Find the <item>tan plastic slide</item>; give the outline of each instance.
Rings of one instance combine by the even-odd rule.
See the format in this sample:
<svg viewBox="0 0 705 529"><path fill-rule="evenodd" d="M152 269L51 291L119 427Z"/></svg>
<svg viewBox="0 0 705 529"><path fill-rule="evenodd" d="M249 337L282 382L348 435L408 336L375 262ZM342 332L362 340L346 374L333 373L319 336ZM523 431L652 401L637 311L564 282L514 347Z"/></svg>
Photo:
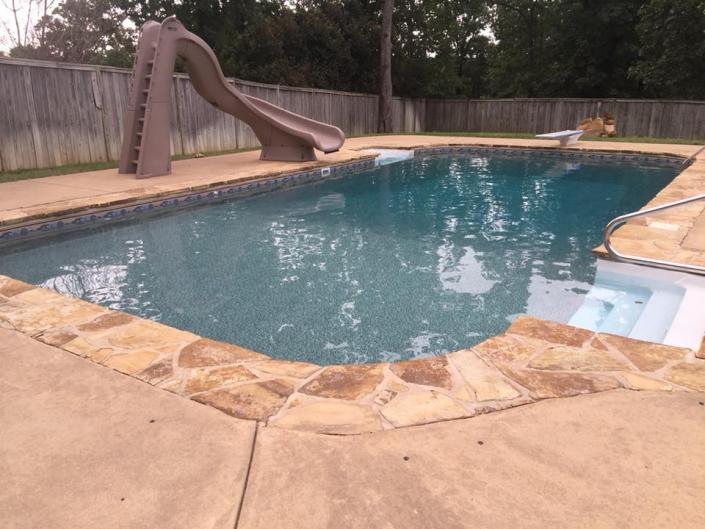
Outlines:
<svg viewBox="0 0 705 529"><path fill-rule="evenodd" d="M326 153L338 151L346 138L339 128L298 115L263 100L243 94L225 79L214 52L202 39L187 30L173 15L162 22L148 21L142 27L133 69L131 87L125 121L119 173L136 173L137 179L170 174L170 125L172 77L176 56L183 58L195 90L213 106L236 117L249 125L262 145L261 160L296 161L316 160L314 148Z"/></svg>

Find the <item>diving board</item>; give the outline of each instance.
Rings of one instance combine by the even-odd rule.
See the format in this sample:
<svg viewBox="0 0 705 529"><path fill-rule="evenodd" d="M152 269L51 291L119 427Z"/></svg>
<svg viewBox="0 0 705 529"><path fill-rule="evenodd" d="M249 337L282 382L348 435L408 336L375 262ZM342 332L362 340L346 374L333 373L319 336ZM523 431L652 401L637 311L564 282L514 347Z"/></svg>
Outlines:
<svg viewBox="0 0 705 529"><path fill-rule="evenodd" d="M552 139L560 141L560 146L572 145L577 143L579 138L586 131L582 130L566 130L562 131L536 135L536 138L547 139Z"/></svg>

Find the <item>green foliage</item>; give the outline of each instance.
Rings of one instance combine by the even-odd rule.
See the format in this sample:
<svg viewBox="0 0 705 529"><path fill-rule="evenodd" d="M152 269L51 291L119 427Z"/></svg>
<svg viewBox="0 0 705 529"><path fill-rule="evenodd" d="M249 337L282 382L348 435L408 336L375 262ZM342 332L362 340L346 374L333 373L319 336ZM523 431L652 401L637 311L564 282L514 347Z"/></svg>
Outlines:
<svg viewBox="0 0 705 529"><path fill-rule="evenodd" d="M638 40L635 29L641 0L508 0L495 3L492 24L497 43L492 52L489 69L490 91L499 96L514 97L611 97L636 95L637 88L627 75L627 69L636 58L638 51Z"/></svg>
<svg viewBox="0 0 705 529"><path fill-rule="evenodd" d="M11 56L16 57L46 59L68 62L83 63L108 64L119 66L131 66L134 49L132 32L123 24L125 20L124 13L110 0L64 0L53 12L53 16L46 17L38 22L37 31L42 36L37 47L26 46L18 47L11 50Z"/></svg>
<svg viewBox="0 0 705 529"><path fill-rule="evenodd" d="M395 22L394 86L397 93L419 97L479 97L485 94L485 75L489 45L489 38L483 33L489 21L489 10L487 2L482 0L407 0L396 3Z"/></svg>
<svg viewBox="0 0 705 529"><path fill-rule="evenodd" d="M328 1L320 0L306 0L294 3L292 8L286 6L272 7L273 15L261 18L247 29L246 36L235 58L239 64L233 68L233 73L238 77L273 83L353 91L376 91L377 87L379 22L376 3L363 0Z"/></svg>
<svg viewBox="0 0 705 529"><path fill-rule="evenodd" d="M625 97L702 98L705 91L705 0L427 0L395 0L392 39L392 75L395 95L414 97ZM161 20L173 14L214 48L226 75L268 83L374 93L379 91L381 0L63 0L52 15L40 21L34 33L41 37L37 43L12 50L12 56L130 66L138 27L148 19Z"/></svg>
<svg viewBox="0 0 705 529"><path fill-rule="evenodd" d="M629 70L630 76L642 84L644 94L651 97L672 98L701 99L705 98L705 0L652 0L641 8L639 15L640 21L636 28L641 43L638 61Z"/></svg>

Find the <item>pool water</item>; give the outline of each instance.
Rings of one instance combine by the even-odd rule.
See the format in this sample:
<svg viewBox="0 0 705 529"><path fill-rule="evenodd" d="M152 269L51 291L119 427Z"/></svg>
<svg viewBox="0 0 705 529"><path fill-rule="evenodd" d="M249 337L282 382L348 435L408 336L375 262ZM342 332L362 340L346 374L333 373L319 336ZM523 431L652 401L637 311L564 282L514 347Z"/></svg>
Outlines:
<svg viewBox="0 0 705 529"><path fill-rule="evenodd" d="M600 242L602 228L612 217L641 207L678 173L675 167L618 163L577 163L537 157L489 156L426 157L388 165L358 174L258 196L87 229L5 248L0 259L0 273L216 339L239 344L277 357L329 364L396 360L439 354L470 346L503 331L515 316L525 314L566 322L582 303L595 275L595 260L590 250Z"/></svg>

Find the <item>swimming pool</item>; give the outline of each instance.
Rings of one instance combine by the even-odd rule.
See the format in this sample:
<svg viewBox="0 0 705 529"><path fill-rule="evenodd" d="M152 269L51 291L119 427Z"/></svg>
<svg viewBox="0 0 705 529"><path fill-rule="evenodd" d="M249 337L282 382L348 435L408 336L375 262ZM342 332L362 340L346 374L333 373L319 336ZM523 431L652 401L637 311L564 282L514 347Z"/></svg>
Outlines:
<svg viewBox="0 0 705 529"><path fill-rule="evenodd" d="M423 157L287 190L68 233L4 248L0 260L0 273L214 338L239 344L277 357L329 364L395 360L442 353L468 347L502 331L516 315L525 313L566 323L583 301L595 276L595 260L590 250L600 242L601 228L614 216L639 208L679 172L676 166L531 156L483 154Z"/></svg>

